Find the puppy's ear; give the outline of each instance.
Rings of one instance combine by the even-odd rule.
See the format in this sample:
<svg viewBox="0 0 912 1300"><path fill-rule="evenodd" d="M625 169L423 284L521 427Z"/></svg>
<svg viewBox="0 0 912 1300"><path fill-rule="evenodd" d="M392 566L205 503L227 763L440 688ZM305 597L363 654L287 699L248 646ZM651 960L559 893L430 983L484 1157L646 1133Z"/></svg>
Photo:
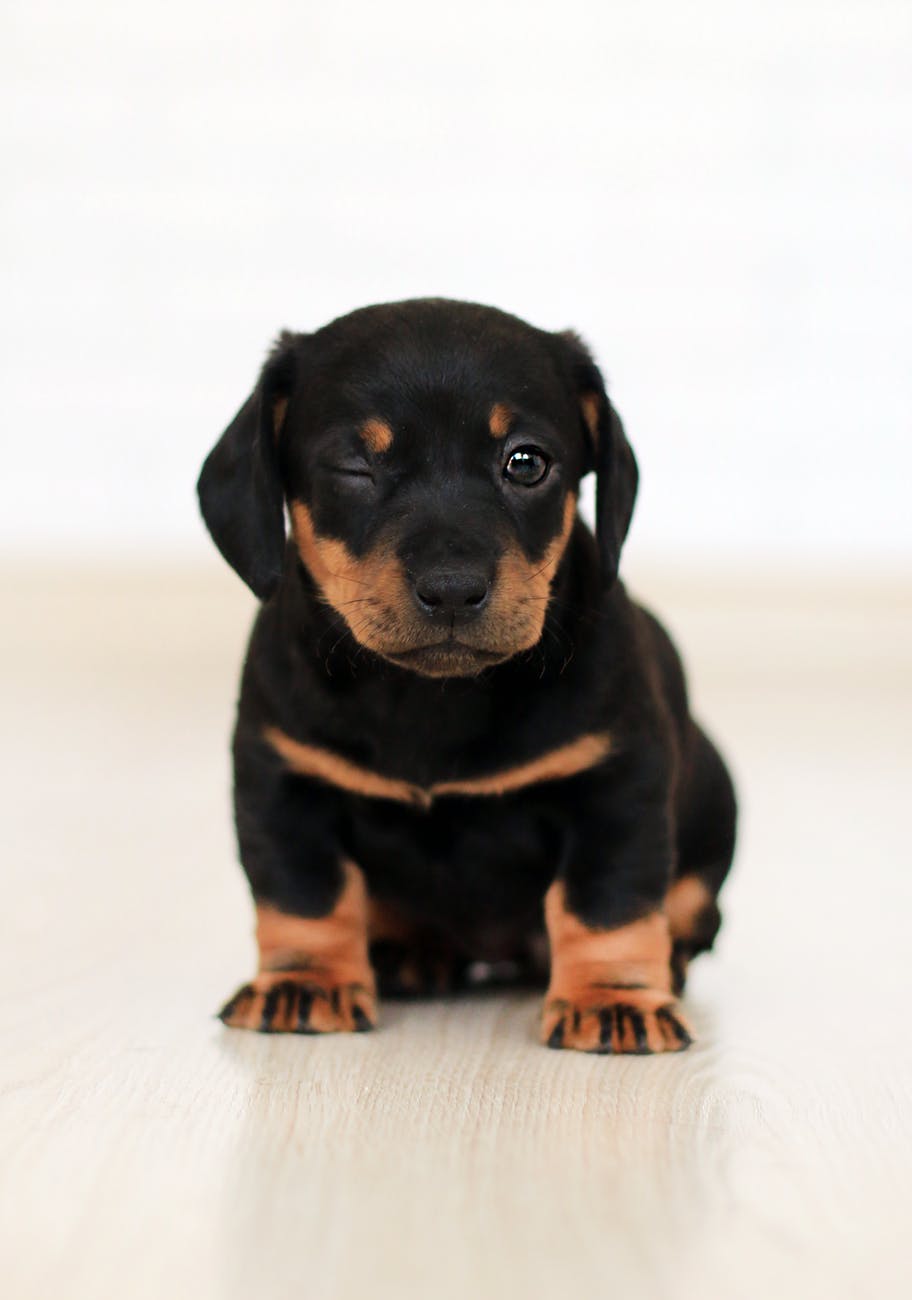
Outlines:
<svg viewBox="0 0 912 1300"><path fill-rule="evenodd" d="M586 472L594 467L596 474L596 533L605 586L610 586L617 577L621 549L629 527L638 485L638 466L619 417L608 399L601 373L586 345L573 331L567 331L557 336L563 348L565 362L569 367L570 380L579 405L581 417L590 452Z"/></svg>
<svg viewBox="0 0 912 1300"><path fill-rule="evenodd" d="M260 599L265 600L274 592L282 576L285 545L284 499L279 469L278 442L295 375L297 336L283 331L265 364L257 385L206 459L197 484L201 512L208 530L222 555Z"/></svg>

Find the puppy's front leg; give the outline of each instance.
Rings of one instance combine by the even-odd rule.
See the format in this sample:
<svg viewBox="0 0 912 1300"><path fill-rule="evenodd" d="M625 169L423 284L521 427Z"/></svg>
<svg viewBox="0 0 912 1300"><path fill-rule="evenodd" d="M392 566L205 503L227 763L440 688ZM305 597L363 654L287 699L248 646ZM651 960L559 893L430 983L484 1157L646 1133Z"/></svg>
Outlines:
<svg viewBox="0 0 912 1300"><path fill-rule="evenodd" d="M364 878L357 865L345 858L333 830L338 819L338 793L310 780L285 772L259 741L238 741L235 746L236 816L241 859L254 895L259 962L257 975L235 993L219 1014L225 1025L264 1032L313 1033L372 1029L376 1016L375 978L368 959L368 904Z"/></svg>
<svg viewBox="0 0 912 1300"><path fill-rule="evenodd" d="M672 991L671 938L662 905L671 870L672 853L667 798L660 780L651 791L641 767L628 766L628 780L602 788L592 779L581 802L574 847L568 866L545 895L545 915L551 951L551 976L543 1012L541 1036L547 1046L599 1053L650 1053L683 1050L693 1038Z"/></svg>

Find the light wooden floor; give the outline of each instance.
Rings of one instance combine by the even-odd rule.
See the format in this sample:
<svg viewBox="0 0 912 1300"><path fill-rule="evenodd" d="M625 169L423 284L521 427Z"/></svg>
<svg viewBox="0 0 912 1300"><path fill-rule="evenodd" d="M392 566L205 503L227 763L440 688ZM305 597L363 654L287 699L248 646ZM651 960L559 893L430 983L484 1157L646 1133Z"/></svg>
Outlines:
<svg viewBox="0 0 912 1300"><path fill-rule="evenodd" d="M3 586L3 890L0 999L0 1289L6 1300L240 1298L508 1300L512 1297L694 1297L700 1300L904 1298L912 1294L912 865L909 848L912 604L909 589L641 582L685 646L699 710L732 758L744 796L743 838L718 953L695 966L689 1003L701 1044L679 1058L621 1060L548 1052L535 1044L536 999L523 995L385 1009L381 1033L335 1040L261 1038L222 1030L211 1013L253 966L250 913L230 834L226 738L250 604L230 573L193 576L8 575Z"/></svg>

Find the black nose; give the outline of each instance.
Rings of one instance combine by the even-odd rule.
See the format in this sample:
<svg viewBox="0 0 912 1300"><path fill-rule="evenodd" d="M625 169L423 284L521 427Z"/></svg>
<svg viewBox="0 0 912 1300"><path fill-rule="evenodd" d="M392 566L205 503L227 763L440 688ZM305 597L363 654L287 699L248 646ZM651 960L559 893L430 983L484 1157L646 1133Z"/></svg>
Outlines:
<svg viewBox="0 0 912 1300"><path fill-rule="evenodd" d="M435 568L424 571L414 581L414 594L419 608L429 617L443 621L465 623L476 617L486 605L490 591L490 581L486 572L476 568L465 568L455 569Z"/></svg>

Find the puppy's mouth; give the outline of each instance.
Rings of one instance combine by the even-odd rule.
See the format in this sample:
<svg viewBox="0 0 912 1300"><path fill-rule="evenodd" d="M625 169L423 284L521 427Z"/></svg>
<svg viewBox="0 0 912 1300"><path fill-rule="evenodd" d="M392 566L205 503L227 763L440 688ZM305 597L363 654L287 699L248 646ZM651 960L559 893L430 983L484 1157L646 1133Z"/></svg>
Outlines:
<svg viewBox="0 0 912 1300"><path fill-rule="evenodd" d="M400 667L431 677L447 677L476 675L484 669L502 662L511 657L509 652L498 652L473 646L452 637L430 645L396 651L384 650L382 656Z"/></svg>

